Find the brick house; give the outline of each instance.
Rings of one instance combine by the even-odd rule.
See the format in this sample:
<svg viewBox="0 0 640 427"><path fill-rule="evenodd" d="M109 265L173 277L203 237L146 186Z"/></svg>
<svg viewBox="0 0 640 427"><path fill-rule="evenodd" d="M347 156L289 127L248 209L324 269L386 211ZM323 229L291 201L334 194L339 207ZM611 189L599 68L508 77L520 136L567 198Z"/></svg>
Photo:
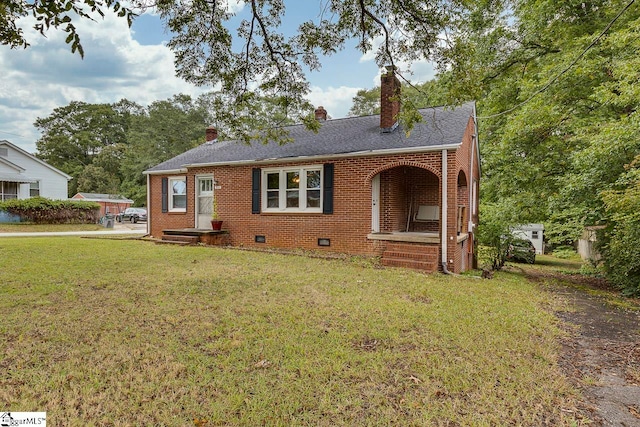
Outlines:
<svg viewBox="0 0 640 427"><path fill-rule="evenodd" d="M85 193L81 192L76 194L70 199L76 200L80 200L96 202L100 205L100 217L109 214L116 215L123 212L128 208L131 207L134 202L133 200L126 198L120 195L95 193Z"/></svg>
<svg viewBox="0 0 640 427"><path fill-rule="evenodd" d="M292 248L364 255L381 256L383 264L418 268L430 271L442 270L460 272L473 267L475 259L474 232L478 219L479 156L474 102L455 108L431 108L420 110L424 120L407 136L396 121L400 106L395 96L400 91L400 81L390 72L382 75L381 115L326 120L327 112L320 106L316 111L316 117L323 122L319 133L314 133L299 125L286 127L294 142L284 145L259 143L248 145L231 141L217 141L217 130L209 127L204 144L145 171L148 191L149 233L152 237L170 239L172 235L189 235L208 243L219 241L235 246ZM222 232L212 231L210 223L213 197L215 197L218 216L224 223Z"/></svg>

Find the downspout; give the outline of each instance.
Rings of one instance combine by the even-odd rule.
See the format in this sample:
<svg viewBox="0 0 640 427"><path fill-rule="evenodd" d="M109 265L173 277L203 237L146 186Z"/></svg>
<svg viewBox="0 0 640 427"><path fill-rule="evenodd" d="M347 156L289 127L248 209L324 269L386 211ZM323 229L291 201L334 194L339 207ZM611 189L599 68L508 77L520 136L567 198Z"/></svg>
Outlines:
<svg viewBox="0 0 640 427"><path fill-rule="evenodd" d="M447 156L448 154L447 149L442 149L442 164L441 168L442 174L442 181L441 179L442 191L441 201L442 206L441 213L442 217L441 224L441 254L442 252L441 263L444 274L452 274L447 267L447 243L448 245L447 234L448 197L448 193L447 189L448 185Z"/></svg>
<svg viewBox="0 0 640 427"><path fill-rule="evenodd" d="M473 213L475 209L475 202L478 196L475 192L474 177L474 161L475 157L474 154L478 154L478 158L480 153L477 153L478 136L477 117L476 110L474 105L473 113L474 131L471 142L470 170L469 183L469 188L468 231L473 233L476 224L473 223Z"/></svg>
<svg viewBox="0 0 640 427"><path fill-rule="evenodd" d="M147 205L146 203L148 215L147 216L147 233L145 237L149 236L150 234L152 217L151 212L151 201L150 194L151 190L150 183L150 176L151 175L147 174L147 195L146 193Z"/></svg>

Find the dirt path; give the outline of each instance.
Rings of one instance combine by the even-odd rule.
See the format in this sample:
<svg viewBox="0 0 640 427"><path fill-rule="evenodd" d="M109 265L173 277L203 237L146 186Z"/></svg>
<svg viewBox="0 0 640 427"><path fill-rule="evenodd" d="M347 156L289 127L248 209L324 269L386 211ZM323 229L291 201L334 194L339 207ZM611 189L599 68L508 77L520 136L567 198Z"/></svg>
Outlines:
<svg viewBox="0 0 640 427"><path fill-rule="evenodd" d="M589 289L606 289L605 281L577 276L531 270L527 269L525 273L530 280L548 283L553 292L568 303L567 309L556 314L572 332L564 344L562 359L562 365L566 373L583 392L586 400L579 409L598 426L609 426L640 427L640 311L623 309L614 307L604 298L588 292Z"/></svg>

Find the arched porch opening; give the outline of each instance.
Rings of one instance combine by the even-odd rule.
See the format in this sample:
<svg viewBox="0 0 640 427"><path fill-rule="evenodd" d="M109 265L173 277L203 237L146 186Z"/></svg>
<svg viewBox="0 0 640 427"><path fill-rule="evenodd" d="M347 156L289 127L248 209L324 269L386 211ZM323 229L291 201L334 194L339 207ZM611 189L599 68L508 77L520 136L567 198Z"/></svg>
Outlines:
<svg viewBox="0 0 640 427"><path fill-rule="evenodd" d="M373 196L372 205L372 233L397 234L401 233L430 235L435 237L439 234L441 210L440 193L440 178L428 169L411 165L400 165L383 170L372 178L372 192Z"/></svg>
<svg viewBox="0 0 640 427"><path fill-rule="evenodd" d="M456 230L458 235L460 235L468 232L469 199L469 193L467 179L465 172L461 170L458 174L457 183L457 219Z"/></svg>

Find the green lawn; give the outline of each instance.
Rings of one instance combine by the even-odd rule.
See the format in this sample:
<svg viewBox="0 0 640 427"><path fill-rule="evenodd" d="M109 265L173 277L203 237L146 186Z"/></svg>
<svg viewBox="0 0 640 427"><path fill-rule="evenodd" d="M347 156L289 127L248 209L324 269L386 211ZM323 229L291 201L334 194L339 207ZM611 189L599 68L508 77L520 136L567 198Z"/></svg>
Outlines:
<svg viewBox="0 0 640 427"><path fill-rule="evenodd" d="M251 426L413 426L580 425L572 414L577 396L558 366L560 329L550 310L556 300L515 273L498 273L493 280L425 274L399 269L379 269L364 259L332 260L214 248L159 245L143 241L67 238L1 238L0 301L0 409L15 411L46 411L50 426L200 425Z"/></svg>
<svg viewBox="0 0 640 427"><path fill-rule="evenodd" d="M0 223L0 233L25 232L55 232L78 231L91 231L104 230L104 226L97 224L44 224L22 223Z"/></svg>

